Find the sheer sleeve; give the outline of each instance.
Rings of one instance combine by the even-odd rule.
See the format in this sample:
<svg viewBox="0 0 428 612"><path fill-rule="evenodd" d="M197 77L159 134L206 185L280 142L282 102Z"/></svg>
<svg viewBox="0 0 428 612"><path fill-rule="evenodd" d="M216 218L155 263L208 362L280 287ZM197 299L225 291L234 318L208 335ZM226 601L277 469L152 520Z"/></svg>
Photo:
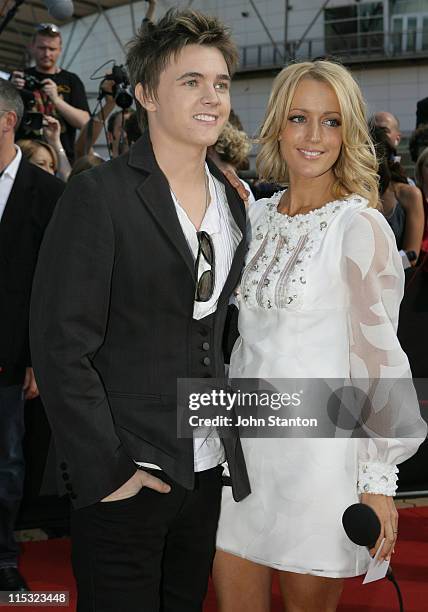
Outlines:
<svg viewBox="0 0 428 612"><path fill-rule="evenodd" d="M349 309L348 320L350 343L350 377L360 387L365 386L364 392L369 399L369 411L366 415L363 428L366 438L359 438L359 473L358 488L360 492L395 495L398 469L395 465L404 461L415 453L426 435L426 425L420 414L418 399L411 378L410 366L406 355L400 345L396 334L400 304L404 289L404 273L393 235L382 214L371 208L354 214L344 234L343 249L343 274L349 293Z"/></svg>

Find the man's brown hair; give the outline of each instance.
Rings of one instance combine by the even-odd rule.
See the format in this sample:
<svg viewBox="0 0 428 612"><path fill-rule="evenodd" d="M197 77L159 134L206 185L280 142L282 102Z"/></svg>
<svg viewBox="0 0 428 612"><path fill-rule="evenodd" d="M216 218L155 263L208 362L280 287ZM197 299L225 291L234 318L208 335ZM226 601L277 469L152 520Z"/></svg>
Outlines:
<svg viewBox="0 0 428 612"><path fill-rule="evenodd" d="M134 91L138 83L142 84L147 94L155 98L159 82L160 75L167 65L172 55L177 56L186 45L202 45L216 47L223 55L231 77L238 65L238 52L236 46L231 38L230 31L217 18L205 15L197 11L188 9L180 11L176 9L170 9L156 24L145 22L134 37L128 44L127 58L126 62L131 85ZM147 124L145 111L136 100L137 112L140 125L143 129Z"/></svg>

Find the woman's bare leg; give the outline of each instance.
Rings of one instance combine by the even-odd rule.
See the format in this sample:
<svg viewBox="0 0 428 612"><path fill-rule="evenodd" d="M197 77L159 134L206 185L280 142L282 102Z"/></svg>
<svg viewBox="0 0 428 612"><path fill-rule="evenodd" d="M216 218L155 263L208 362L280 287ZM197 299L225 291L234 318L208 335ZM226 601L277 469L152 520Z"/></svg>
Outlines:
<svg viewBox="0 0 428 612"><path fill-rule="evenodd" d="M213 567L213 579L217 598L218 612L270 612L271 601L272 570L268 567L260 565L234 555L217 550Z"/></svg>
<svg viewBox="0 0 428 612"><path fill-rule="evenodd" d="M285 612L335 612L343 589L343 579L337 578L328 578L315 576L307 574L300 574L288 572L278 572Z"/></svg>

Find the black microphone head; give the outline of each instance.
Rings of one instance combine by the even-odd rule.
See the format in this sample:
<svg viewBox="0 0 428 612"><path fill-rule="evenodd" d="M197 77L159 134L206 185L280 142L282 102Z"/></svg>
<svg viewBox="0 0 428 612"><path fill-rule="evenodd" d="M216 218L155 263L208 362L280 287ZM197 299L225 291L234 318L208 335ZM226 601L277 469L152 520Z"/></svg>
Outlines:
<svg viewBox="0 0 428 612"><path fill-rule="evenodd" d="M342 518L342 523L345 531L349 539L356 544L361 546L365 546L372 548L375 544L381 532L381 525L378 517L374 510L368 505L360 503L356 503L348 507L344 512Z"/></svg>

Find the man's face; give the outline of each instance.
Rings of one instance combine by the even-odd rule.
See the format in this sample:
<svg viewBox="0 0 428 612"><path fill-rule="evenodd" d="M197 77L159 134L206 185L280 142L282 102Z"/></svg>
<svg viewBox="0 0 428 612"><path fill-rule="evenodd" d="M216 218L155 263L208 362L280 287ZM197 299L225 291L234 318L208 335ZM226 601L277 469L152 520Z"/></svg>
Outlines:
<svg viewBox="0 0 428 612"><path fill-rule="evenodd" d="M375 122L377 126L383 129L386 135L391 146L395 149L397 148L399 144L401 139L401 135L397 121L394 116L389 113L378 113L376 116L376 120Z"/></svg>
<svg viewBox="0 0 428 612"><path fill-rule="evenodd" d="M14 130L16 125L17 119L15 111L8 111L0 110L0 153L4 152L12 146L14 142L15 134ZM0 100L0 107L4 108L7 107L6 101Z"/></svg>
<svg viewBox="0 0 428 612"><path fill-rule="evenodd" d="M43 72L46 72L54 68L61 53L61 40L59 36L54 37L39 35L37 35L31 48L32 54L35 60L37 69Z"/></svg>
<svg viewBox="0 0 428 612"><path fill-rule="evenodd" d="M142 86L137 84L136 95L148 112L150 134L152 139L157 136L165 140L190 146L206 147L215 144L230 113L230 78L226 62L222 54L217 48L201 45L187 45L176 58L172 55L165 69L160 76L156 98L144 98Z"/></svg>

